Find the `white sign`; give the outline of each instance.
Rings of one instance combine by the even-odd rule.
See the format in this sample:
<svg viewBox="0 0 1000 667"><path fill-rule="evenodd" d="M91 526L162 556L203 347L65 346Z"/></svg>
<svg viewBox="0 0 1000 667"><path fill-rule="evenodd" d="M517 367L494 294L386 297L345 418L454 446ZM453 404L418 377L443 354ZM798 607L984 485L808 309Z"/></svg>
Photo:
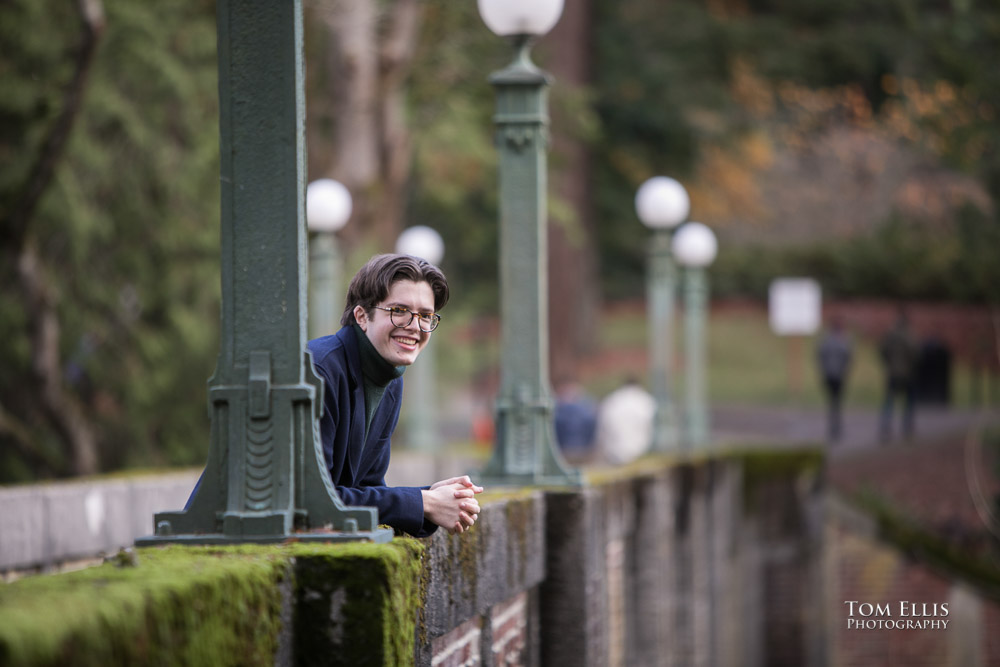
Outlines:
<svg viewBox="0 0 1000 667"><path fill-rule="evenodd" d="M780 278L772 281L769 288L769 314L770 326L776 335L811 335L817 332L821 325L821 290L817 281L807 278Z"/></svg>

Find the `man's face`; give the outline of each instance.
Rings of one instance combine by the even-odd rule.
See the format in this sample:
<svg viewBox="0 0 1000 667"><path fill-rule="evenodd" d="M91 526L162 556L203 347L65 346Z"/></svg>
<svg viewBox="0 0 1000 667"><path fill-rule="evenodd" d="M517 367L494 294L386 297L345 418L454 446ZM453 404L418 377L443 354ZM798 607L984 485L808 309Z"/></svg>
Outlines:
<svg viewBox="0 0 1000 667"><path fill-rule="evenodd" d="M400 328L394 327L389 312L375 308L370 318L361 305L355 307L354 313L356 321L381 356L393 366L403 366L412 364L430 338L430 334L419 329L418 318L414 317L407 326ZM434 312L435 301L433 291L429 283L424 281L399 280L392 284L385 299L376 305L385 308L400 306L414 312L425 313Z"/></svg>

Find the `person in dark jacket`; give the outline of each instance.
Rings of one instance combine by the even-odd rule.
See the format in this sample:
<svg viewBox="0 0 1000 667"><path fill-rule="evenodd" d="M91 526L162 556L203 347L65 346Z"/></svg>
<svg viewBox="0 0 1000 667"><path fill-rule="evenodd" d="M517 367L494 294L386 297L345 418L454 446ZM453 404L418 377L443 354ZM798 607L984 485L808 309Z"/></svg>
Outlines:
<svg viewBox="0 0 1000 667"><path fill-rule="evenodd" d="M830 326L817 347L817 360L827 401L828 411L828 437L831 442L839 441L842 431L842 397L852 358L852 345L841 320L836 317L831 319Z"/></svg>
<svg viewBox="0 0 1000 667"><path fill-rule="evenodd" d="M467 475L443 480L427 487L388 487L384 479L390 460L390 439L399 419L405 366L412 364L429 341L440 319L438 312L450 298L447 280L438 268L419 258L405 255L376 255L357 272L349 286L339 332L310 341L308 345L316 372L324 380L324 412L319 424L323 450L333 484L346 505L377 507L380 522L418 537L428 536L440 526L452 533L460 533L474 525L480 509L475 495L483 491Z"/></svg>
<svg viewBox="0 0 1000 667"><path fill-rule="evenodd" d="M885 374L885 392L880 421L880 435L883 442L888 442L891 437L892 414L894 400L898 397L902 404L902 423L904 436L908 439L914 435L915 374L919 358L919 347L910 329L906 312L900 309L895 326L883 337L880 345L880 352Z"/></svg>

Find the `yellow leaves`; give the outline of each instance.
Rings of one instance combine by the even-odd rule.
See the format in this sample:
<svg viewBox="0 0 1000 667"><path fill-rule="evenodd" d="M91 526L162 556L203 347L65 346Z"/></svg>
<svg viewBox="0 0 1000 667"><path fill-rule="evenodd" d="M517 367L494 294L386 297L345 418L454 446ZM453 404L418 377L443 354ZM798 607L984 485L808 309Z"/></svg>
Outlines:
<svg viewBox="0 0 1000 667"><path fill-rule="evenodd" d="M922 173L912 176L899 187L894 196L893 206L909 219L923 221L923 224L937 224L944 229L954 220L955 212L965 205L971 205L987 214L992 214L993 205L989 194L974 180L959 174L937 173L932 176ZM942 244L952 237L944 235L941 240Z"/></svg>
<svg viewBox="0 0 1000 667"><path fill-rule="evenodd" d="M883 126L890 135L913 142L919 142L932 152L939 155L951 152L959 157L964 162L971 163L981 158L985 144L977 134L982 122L992 122L994 110L991 105L978 99L971 89L959 89L951 81L939 80L923 82L911 77L904 77L900 80L888 75L882 79L882 89L891 98L884 106L882 116Z"/></svg>
<svg viewBox="0 0 1000 667"><path fill-rule="evenodd" d="M755 169L766 169L770 167L774 160L774 149L770 140L764 134L757 132L744 137L741 143L741 151L749 165Z"/></svg>
<svg viewBox="0 0 1000 667"><path fill-rule="evenodd" d="M828 113L836 107L836 98L832 89L815 90L789 81L785 81L778 84L778 91L779 99L786 108L796 109L809 114L823 114Z"/></svg>
<svg viewBox="0 0 1000 667"><path fill-rule="evenodd" d="M757 74L752 64L740 57L731 64L731 92L733 99L758 121L771 121L780 113L791 130L808 131L824 124L834 117L839 123L845 122L862 127L872 127L876 115L862 87L855 83L835 87L815 89L789 80L782 81L775 84ZM896 87L895 80L888 76L883 82L883 86Z"/></svg>
<svg viewBox="0 0 1000 667"><path fill-rule="evenodd" d="M765 217L765 205L758 179L759 174L769 169L775 160L774 148L770 138L760 132L745 135L734 147L711 146L704 150L698 168L695 183L689 187L693 217L708 222L736 219L747 221Z"/></svg>
<svg viewBox="0 0 1000 667"><path fill-rule="evenodd" d="M717 18L722 19L733 17L740 17L749 15L750 11L746 0L708 0L707 5L708 12Z"/></svg>
<svg viewBox="0 0 1000 667"><path fill-rule="evenodd" d="M957 98L956 92L954 86L951 82L943 80L937 80L934 85L935 96L945 104L949 104L955 102Z"/></svg>
<svg viewBox="0 0 1000 667"><path fill-rule="evenodd" d="M878 109L873 108L866 91L857 83L825 88L811 88L793 81L770 82L758 75L751 60L740 57L731 64L731 96L758 126L771 126L784 144L794 150L807 150L816 135L833 126L848 126L876 133L886 139L918 144L933 155L958 157L964 163L971 164L982 158L987 142L982 138L983 128L995 119L996 111L992 105L980 99L974 90L957 86L952 82L942 79L923 81L915 77L884 74L878 83L887 98Z"/></svg>
<svg viewBox="0 0 1000 667"><path fill-rule="evenodd" d="M633 152L619 147L610 151L608 155L608 159L614 169L624 175L630 182L637 183L641 183L652 175L649 171L648 165L643 161Z"/></svg>
<svg viewBox="0 0 1000 667"><path fill-rule="evenodd" d="M773 93L770 83L756 73L752 65L743 58L737 58L731 65L731 93L734 100L752 114L756 116L764 116L772 114L775 106Z"/></svg>
<svg viewBox="0 0 1000 667"><path fill-rule="evenodd" d="M899 94L899 86L897 78L891 74L884 74L881 78L881 85L882 89L887 95L894 96Z"/></svg>
<svg viewBox="0 0 1000 667"><path fill-rule="evenodd" d="M856 83L830 88L814 89L788 81L778 84L778 95L786 114L790 115L792 124L801 128L812 128L826 123L829 119L834 118L841 123L845 121L856 126L871 127L874 119L874 113L870 103L862 88Z"/></svg>

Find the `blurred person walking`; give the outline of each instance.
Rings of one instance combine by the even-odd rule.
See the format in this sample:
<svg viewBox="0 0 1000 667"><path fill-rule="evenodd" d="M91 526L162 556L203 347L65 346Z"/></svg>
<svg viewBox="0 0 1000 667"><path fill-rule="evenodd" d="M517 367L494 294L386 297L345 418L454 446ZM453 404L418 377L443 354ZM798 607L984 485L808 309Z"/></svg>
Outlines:
<svg viewBox="0 0 1000 667"><path fill-rule="evenodd" d="M844 330L843 323L839 316L831 319L829 327L817 347L817 360L822 379L828 407L828 436L831 443L840 440L842 430L842 397L852 359L852 342Z"/></svg>
<svg viewBox="0 0 1000 667"><path fill-rule="evenodd" d="M597 417L597 404L576 380L569 379L558 382L554 415L554 426L558 445L565 458L572 463L579 463L589 460L593 454Z"/></svg>
<svg viewBox="0 0 1000 667"><path fill-rule="evenodd" d="M652 440L653 420L656 409L656 402L650 393L643 388L635 378L629 376L622 386L609 394L602 400L598 411L596 436L598 451L603 459L612 464L623 464L639 458L649 450Z"/></svg>
<svg viewBox="0 0 1000 667"><path fill-rule="evenodd" d="M883 338L880 345L880 353L885 374L885 392L880 421L880 435L882 442L888 442L892 435L892 421L893 405L897 398L901 401L903 436L908 439L913 437L915 426L915 380L916 370L919 359L919 347L910 329L906 312L900 308L896 323Z"/></svg>

